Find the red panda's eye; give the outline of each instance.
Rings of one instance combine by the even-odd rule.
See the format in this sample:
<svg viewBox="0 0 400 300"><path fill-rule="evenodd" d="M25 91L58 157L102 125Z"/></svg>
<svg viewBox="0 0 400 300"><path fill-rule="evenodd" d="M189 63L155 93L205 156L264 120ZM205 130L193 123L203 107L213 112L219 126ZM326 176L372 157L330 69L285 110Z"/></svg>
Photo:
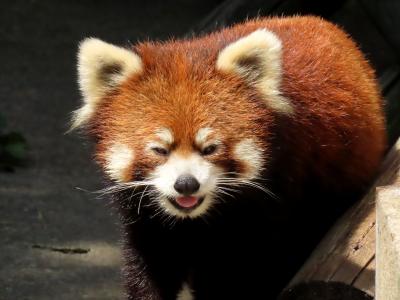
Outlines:
<svg viewBox="0 0 400 300"><path fill-rule="evenodd" d="M159 147L154 147L150 149L155 152L157 154L163 156L165 156L169 154L169 151L167 149Z"/></svg>
<svg viewBox="0 0 400 300"><path fill-rule="evenodd" d="M202 155L210 155L214 153L217 149L217 145L213 144L211 145L210 145L204 148L201 152Z"/></svg>

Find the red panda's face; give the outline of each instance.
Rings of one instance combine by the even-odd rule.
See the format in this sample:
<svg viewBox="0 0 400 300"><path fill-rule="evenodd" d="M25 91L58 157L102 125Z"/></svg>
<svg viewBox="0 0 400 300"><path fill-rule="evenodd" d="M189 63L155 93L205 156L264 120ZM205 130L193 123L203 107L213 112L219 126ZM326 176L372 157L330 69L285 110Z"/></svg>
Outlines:
<svg viewBox="0 0 400 300"><path fill-rule="evenodd" d="M97 112L99 117L94 120L94 129L99 138L97 156L106 173L114 180L126 183L135 182L148 184L151 197L168 213L181 217L195 217L203 214L212 207L218 197L224 198L230 189L237 189L240 182L256 179L264 168L268 155L268 136L269 114L266 107L250 89L236 80L216 73L202 78L197 73L196 80L188 73L186 78L172 78L171 69L161 74L162 70L158 70L153 73L149 72L144 76L133 77L99 107Z"/></svg>
<svg viewBox="0 0 400 300"><path fill-rule="evenodd" d="M98 139L96 157L106 174L117 183L134 188L140 186L152 203L169 215L194 218L205 214L220 198L224 198L232 192L252 183L267 165L269 152L269 129L271 125L271 110L262 99L266 96L235 73L224 72L227 63L223 61L220 67L212 56L202 60L186 51L179 51L173 47L162 49L152 45L143 45L137 49L138 54L94 40L85 43L97 43L95 51L102 47L118 52L117 59L97 54L101 61L93 75L83 65L92 61L83 52L81 59L81 84L83 95L94 99L77 112L76 123L88 122L92 132ZM243 68L247 67L256 72L256 68L247 64L258 61L245 57ZM253 79L261 74L252 74ZM103 88L98 91L98 84Z"/></svg>

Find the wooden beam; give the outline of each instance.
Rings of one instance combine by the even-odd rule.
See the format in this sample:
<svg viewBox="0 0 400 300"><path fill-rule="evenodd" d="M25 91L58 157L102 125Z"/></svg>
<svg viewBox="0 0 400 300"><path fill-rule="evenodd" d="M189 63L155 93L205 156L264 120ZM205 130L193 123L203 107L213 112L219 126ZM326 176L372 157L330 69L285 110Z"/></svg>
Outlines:
<svg viewBox="0 0 400 300"><path fill-rule="evenodd" d="M381 189L376 193L376 187L400 185L399 169L400 165L400 140L398 140L387 156L381 168L378 178L366 196L346 213L333 227L315 250L307 261L296 275L282 294L281 299L325 299L339 300L350 299L372 299L375 295L376 211L375 207L376 197L390 198L389 194ZM386 253L393 253L395 249L400 250L400 243L380 247L387 247L381 250L382 255L386 256ZM385 200L382 214L387 213L389 202L399 202L398 219L400 223L400 199ZM301 295L306 289L316 285L318 284L319 294L313 298L312 293ZM396 218L392 213L391 218L384 219L389 229L394 226L392 224ZM400 251L397 257L397 276L400 272ZM400 293L395 298L388 298L384 296L378 300L400 299ZM377 260L378 265L387 258L380 256ZM397 287L400 292L400 278L397 277ZM377 284L384 285L385 279L381 279ZM384 243L387 243L388 236L383 236L379 238L386 238ZM400 242L400 227L398 231Z"/></svg>
<svg viewBox="0 0 400 300"><path fill-rule="evenodd" d="M400 186L396 187L387 187L379 189L377 195L377 242L376 255L377 259L376 282L376 300L396 300L400 299Z"/></svg>

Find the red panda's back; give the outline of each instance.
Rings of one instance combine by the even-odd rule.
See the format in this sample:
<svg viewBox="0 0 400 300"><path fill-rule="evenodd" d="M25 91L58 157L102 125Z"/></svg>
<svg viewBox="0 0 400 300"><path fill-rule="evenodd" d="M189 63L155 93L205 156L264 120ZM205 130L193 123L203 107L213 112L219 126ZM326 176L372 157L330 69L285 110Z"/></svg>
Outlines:
<svg viewBox="0 0 400 300"><path fill-rule="evenodd" d="M338 27L317 17L294 17L290 18L275 18L245 23L227 30L250 32L260 27L265 27L278 35L282 42L283 48L282 60L283 74L281 92L287 97L294 107L294 114L283 121L280 141L284 148L281 168L292 177L299 179L311 172L320 178L330 188L344 189L369 183L376 171L384 153L386 145L386 137L384 121L383 102L374 72L365 58L354 42Z"/></svg>

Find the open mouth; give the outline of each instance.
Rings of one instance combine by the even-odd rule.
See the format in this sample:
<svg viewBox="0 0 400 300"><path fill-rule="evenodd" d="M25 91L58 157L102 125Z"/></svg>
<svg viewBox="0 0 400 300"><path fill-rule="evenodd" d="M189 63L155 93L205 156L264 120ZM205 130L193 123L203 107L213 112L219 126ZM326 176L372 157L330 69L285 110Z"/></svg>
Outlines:
<svg viewBox="0 0 400 300"><path fill-rule="evenodd" d="M174 206L176 208L180 210L187 211L191 211L198 207L204 201L204 197L184 196L178 196L180 197L173 198L169 198L169 200Z"/></svg>

